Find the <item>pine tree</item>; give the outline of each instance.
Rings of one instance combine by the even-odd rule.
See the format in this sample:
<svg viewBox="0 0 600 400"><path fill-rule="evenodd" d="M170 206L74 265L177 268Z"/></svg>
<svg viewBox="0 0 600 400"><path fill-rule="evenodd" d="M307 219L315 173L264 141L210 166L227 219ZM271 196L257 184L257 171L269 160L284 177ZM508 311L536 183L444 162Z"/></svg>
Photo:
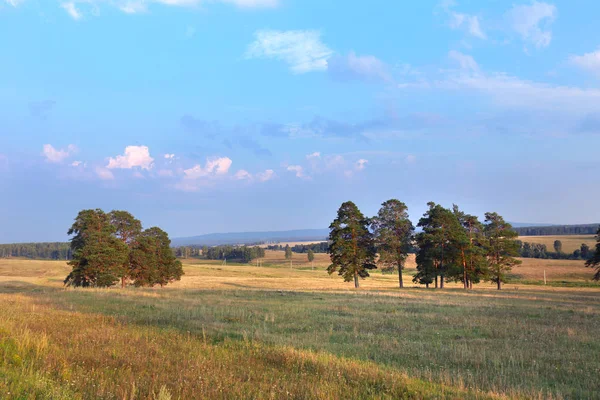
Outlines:
<svg viewBox="0 0 600 400"><path fill-rule="evenodd" d="M411 244L414 227L409 219L407 206L402 202L394 198L383 203L381 208L373 221L373 227L377 249L379 256L379 262L384 265L386 270L397 270L399 278L399 287L403 288L402 270L403 270L405 261L411 248Z"/></svg>
<svg viewBox="0 0 600 400"><path fill-rule="evenodd" d="M288 260L292 258L293 254L290 246L287 244L285 248L285 259Z"/></svg>
<svg viewBox="0 0 600 400"><path fill-rule="evenodd" d="M368 270L377 268L375 263L376 253L373 236L369 229L370 222L359 210L353 202L348 201L342 204L338 211L336 219L331 223L329 239L330 242L329 251L332 264L327 269L328 273L332 274L336 272L347 282L354 280L355 288L359 288L359 277L364 279L369 276Z"/></svg>
<svg viewBox="0 0 600 400"><path fill-rule="evenodd" d="M453 205L453 212L456 217L463 228L465 232L464 236L460 234L456 243L460 260L461 267L456 276L456 281L462 281L465 289L472 288L472 283L477 283L486 276L487 267L483 245L484 241L483 232L483 226L476 216L470 215L460 211L457 205Z"/></svg>
<svg viewBox="0 0 600 400"><path fill-rule="evenodd" d="M592 258L590 259L586 262L586 266L592 268L596 268L596 272L593 278L593 279L597 281L600 280L600 227L597 232L597 236L596 238L597 242L595 252Z"/></svg>
<svg viewBox="0 0 600 400"><path fill-rule="evenodd" d="M131 270L130 274L133 280L135 286L147 286L151 287L157 285L163 286L176 280L180 280L183 273L181 262L176 259L170 246L170 240L166 232L156 227L152 227L141 232L133 248L131 258Z"/></svg>
<svg viewBox="0 0 600 400"><path fill-rule="evenodd" d="M562 242L559 240L555 240L553 246L555 250L555 252L560 254L562 251Z"/></svg>
<svg viewBox="0 0 600 400"><path fill-rule="evenodd" d="M429 209L419 221L418 226L424 231L417 235L417 244L419 248L417 255L417 273L414 277L413 281L428 285L433 270L434 279L436 289L438 286L438 275L440 279L440 288L444 288L444 280L447 272L453 270L458 261L458 248L455 244L459 241L464 241L464 233L455 215L449 210L432 202L428 203Z"/></svg>
<svg viewBox="0 0 600 400"><path fill-rule="evenodd" d="M519 247L516 240L518 233L514 231L509 223L505 222L503 218L496 213L486 213L485 218L484 232L486 240L485 246L490 278L491 281L496 283L499 291L502 283L506 281L506 274L515 266L522 262L512 257L519 255Z"/></svg>
<svg viewBox="0 0 600 400"><path fill-rule="evenodd" d="M138 236L142 230L142 223L130 213L126 211L114 210L109 213L110 223L115 227L115 236L128 246L130 254ZM131 277L128 276L131 267L131 260L128 259L124 266L124 270L125 274L121 277L121 286L125 288L126 280Z"/></svg>
<svg viewBox="0 0 600 400"><path fill-rule="evenodd" d="M115 228L110 222L108 215L101 210L84 210L79 213L74 223L67 233L74 236L71 240L71 247L73 251L73 259L68 263L73 269L64 282L67 286L100 287L112 286L126 273L125 268L128 258L128 248L123 242L115 237Z"/></svg>

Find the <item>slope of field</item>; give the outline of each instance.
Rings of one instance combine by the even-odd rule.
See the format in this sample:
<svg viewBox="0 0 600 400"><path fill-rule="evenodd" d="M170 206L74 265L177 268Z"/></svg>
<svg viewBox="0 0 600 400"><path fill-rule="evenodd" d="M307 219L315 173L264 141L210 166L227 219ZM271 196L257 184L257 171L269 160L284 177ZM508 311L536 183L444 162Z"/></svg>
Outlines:
<svg viewBox="0 0 600 400"><path fill-rule="evenodd" d="M205 398L513 398L591 398L597 395L597 372L600 368L600 346L596 334L600 328L600 288L558 288L510 284L500 293L485 283L466 293L455 284L442 291L417 288L397 289L397 276L376 272L357 289L324 271L325 258L315 268L268 265L264 267L186 263L183 281L163 289L62 289L61 281L68 269L63 262L15 260L0 260L0 398L105 398L150 399ZM536 268L552 269L550 265L524 265L535 275ZM270 255L277 262L279 254Z"/></svg>
<svg viewBox="0 0 600 400"><path fill-rule="evenodd" d="M526 242L546 245L548 250L549 251L554 252L554 242L559 239L562 243L562 251L565 253L571 253L575 250L580 248L582 244L586 244L593 250L596 244L596 235L562 235L560 236L520 236L519 240Z"/></svg>

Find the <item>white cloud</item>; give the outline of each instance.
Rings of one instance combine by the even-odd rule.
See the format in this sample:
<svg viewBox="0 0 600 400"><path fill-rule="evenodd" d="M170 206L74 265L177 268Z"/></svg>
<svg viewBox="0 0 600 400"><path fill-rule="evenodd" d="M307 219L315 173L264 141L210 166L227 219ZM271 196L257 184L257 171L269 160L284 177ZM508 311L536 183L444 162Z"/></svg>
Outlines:
<svg viewBox="0 0 600 400"><path fill-rule="evenodd" d="M238 170L234 176L235 179L240 180L248 180L252 179L252 175L249 172L245 170Z"/></svg>
<svg viewBox="0 0 600 400"><path fill-rule="evenodd" d="M356 170L361 171L365 169L367 164L369 163L369 161L365 159L361 159L356 162L355 167Z"/></svg>
<svg viewBox="0 0 600 400"><path fill-rule="evenodd" d="M462 13L452 12L450 14L450 27L453 29L465 29L471 35L481 39L486 39L487 37L481 27L479 19L477 16Z"/></svg>
<svg viewBox="0 0 600 400"><path fill-rule="evenodd" d="M309 160L320 159L321 155L321 153L319 152L316 152L306 155L307 160Z"/></svg>
<svg viewBox="0 0 600 400"><path fill-rule="evenodd" d="M82 14L81 13L76 6L75 2L66 2L61 4L61 6L73 19L78 20L82 18Z"/></svg>
<svg viewBox="0 0 600 400"><path fill-rule="evenodd" d="M457 62L461 69L465 70L469 70L473 72L479 71L479 67L477 63L472 56L453 50L448 53L449 58Z"/></svg>
<svg viewBox="0 0 600 400"><path fill-rule="evenodd" d="M150 155L148 146L126 146L124 155L119 155L115 158L110 158L107 167L109 169L113 169L117 168L122 169L129 169L137 167L148 170L152 168L154 160Z"/></svg>
<svg viewBox="0 0 600 400"><path fill-rule="evenodd" d="M307 177L305 176L303 167L299 165L291 165L287 167L287 171L294 172L297 178L303 178Z"/></svg>
<svg viewBox="0 0 600 400"><path fill-rule="evenodd" d="M83 164L83 162L81 161L75 161L71 163L71 166L76 167L82 166Z"/></svg>
<svg viewBox="0 0 600 400"><path fill-rule="evenodd" d="M42 154L45 156L47 161L54 163L60 163L70 156L77 152L78 150L76 146L72 144L68 145L67 149L57 149L53 147L53 146L49 144L44 144Z"/></svg>
<svg viewBox="0 0 600 400"><path fill-rule="evenodd" d="M255 179L260 182L264 182L268 181L272 179L276 176L274 171L272 169L268 169L263 172L255 174L254 176L246 170L238 170L234 176L234 179L239 180L244 180L251 181Z"/></svg>
<svg viewBox="0 0 600 400"><path fill-rule="evenodd" d="M227 174L232 164L232 160L227 157L223 157L221 158L214 158L208 159L204 167L198 164L191 168L184 171L184 179L197 179L205 177L221 175Z"/></svg>
<svg viewBox="0 0 600 400"><path fill-rule="evenodd" d="M146 1L140 0L136 1L127 1L119 6L119 9L125 13L129 14L133 14L145 12L147 11Z"/></svg>
<svg viewBox="0 0 600 400"><path fill-rule="evenodd" d="M266 30L255 31L255 41L248 46L246 53L246 58L263 58L281 60L288 64L293 73L304 73L314 71L322 71L327 69L327 60L334 52L321 42L321 36L320 32L312 30L298 30L288 31Z"/></svg>
<svg viewBox="0 0 600 400"><path fill-rule="evenodd" d="M354 52L350 52L347 56L336 56L331 58L327 61L328 65L328 72L337 79L356 79L368 81L375 81L390 82L393 80L390 73L389 68L384 62L375 57L370 55L364 56L357 56Z"/></svg>
<svg viewBox="0 0 600 400"><path fill-rule="evenodd" d="M330 169L331 169L344 166L346 162L345 161L344 157L340 155L329 155L325 157L325 166Z"/></svg>
<svg viewBox="0 0 600 400"><path fill-rule="evenodd" d="M5 0L6 3L14 7L16 7L22 3L23 3L24 0Z"/></svg>
<svg viewBox="0 0 600 400"><path fill-rule="evenodd" d="M599 50L581 55L580 56L576 55L570 57L570 62L578 67L593 73L600 75L600 48Z"/></svg>
<svg viewBox="0 0 600 400"><path fill-rule="evenodd" d="M257 179L261 182L266 182L276 177L275 173L272 169L268 169L261 173L256 174Z"/></svg>
<svg viewBox="0 0 600 400"><path fill-rule="evenodd" d="M112 172L108 169L100 167L95 168L96 175L97 175L99 179L104 180L113 180L114 176Z"/></svg>
<svg viewBox="0 0 600 400"><path fill-rule="evenodd" d="M478 16L464 13L460 13L453 10L456 4L453 0L446 0L441 2L438 7L442 9L449 17L449 23L450 28L455 30L460 29L465 31L475 37L482 39L487 39L487 36L483 30Z"/></svg>
<svg viewBox="0 0 600 400"><path fill-rule="evenodd" d="M529 5L515 5L507 14L510 24L513 30L520 35L523 40L532 44L539 48L549 46L552 39L552 33L549 27L556 18L557 10L554 5L542 2L534 1Z"/></svg>

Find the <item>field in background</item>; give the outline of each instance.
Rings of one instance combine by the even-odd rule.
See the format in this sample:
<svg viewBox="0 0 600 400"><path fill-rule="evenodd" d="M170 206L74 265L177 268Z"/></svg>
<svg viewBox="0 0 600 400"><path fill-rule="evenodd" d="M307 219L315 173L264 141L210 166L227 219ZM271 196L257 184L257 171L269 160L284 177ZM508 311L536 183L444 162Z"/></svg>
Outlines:
<svg viewBox="0 0 600 400"><path fill-rule="evenodd" d="M587 244L593 252L596 244L596 235L562 235L560 236L520 236L518 239L524 242L543 244L547 246L548 251L554 252L554 244L555 240L560 240L562 243L562 251L565 253L571 253L575 250L580 248L583 243Z"/></svg>
<svg viewBox="0 0 600 400"><path fill-rule="evenodd" d="M522 267L514 268L515 280L499 293L489 284L477 285L474 291L466 292L453 283L444 292L412 287L413 259L409 260L405 280L410 288L398 290L396 275L375 271L359 290L324 271L328 262L327 255L318 255L314 269L299 261L306 256L294 254L294 268L289 268L282 252L267 252L263 266L207 264L198 260L184 260L185 277L181 281L162 289L118 289L98 290L62 289L62 280L69 270L63 261L0 260L0 398L130 398L149 399L208 398L492 398L591 398L597 395L597 372L600 368L600 342L596 339L600 326L600 287L572 288L520 284L540 281L545 269L550 282L588 283L593 270L584 268L582 261L525 259Z"/></svg>

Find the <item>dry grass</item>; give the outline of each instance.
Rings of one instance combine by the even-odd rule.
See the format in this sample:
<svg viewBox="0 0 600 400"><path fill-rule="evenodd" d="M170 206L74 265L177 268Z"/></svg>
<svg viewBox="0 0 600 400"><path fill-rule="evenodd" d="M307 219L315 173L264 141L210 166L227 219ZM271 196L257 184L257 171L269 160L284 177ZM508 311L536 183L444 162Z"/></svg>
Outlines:
<svg viewBox="0 0 600 400"><path fill-rule="evenodd" d="M596 374L600 367L600 344L597 340L600 317L600 289L534 286L511 282L500 293L487 284L477 285L474 291L466 292L453 283L444 292L414 288L397 290L397 275L374 272L359 290L324 271L325 261L322 254L317 268L277 266L283 255L269 253L266 257L274 263L264 267L186 262L182 281L163 289L64 290L61 283L68 269L64 262L13 260L0 260L0 398L76 399L81 398L127 399L244 398L480 398L497 396L515 398L591 398L597 394ZM591 276L591 271L582 267L582 262L526 259L523 266L515 269L524 279L535 280L545 268L550 279ZM415 261L411 259L405 278L408 283Z"/></svg>
<svg viewBox="0 0 600 400"><path fill-rule="evenodd" d="M558 235L556 236L520 236L519 240L526 242L546 245L548 250L549 251L554 252L554 244L555 240L560 240L562 243L562 251L565 253L571 253L575 250L580 248L583 243L587 244L592 250L595 248L596 242L596 235Z"/></svg>

